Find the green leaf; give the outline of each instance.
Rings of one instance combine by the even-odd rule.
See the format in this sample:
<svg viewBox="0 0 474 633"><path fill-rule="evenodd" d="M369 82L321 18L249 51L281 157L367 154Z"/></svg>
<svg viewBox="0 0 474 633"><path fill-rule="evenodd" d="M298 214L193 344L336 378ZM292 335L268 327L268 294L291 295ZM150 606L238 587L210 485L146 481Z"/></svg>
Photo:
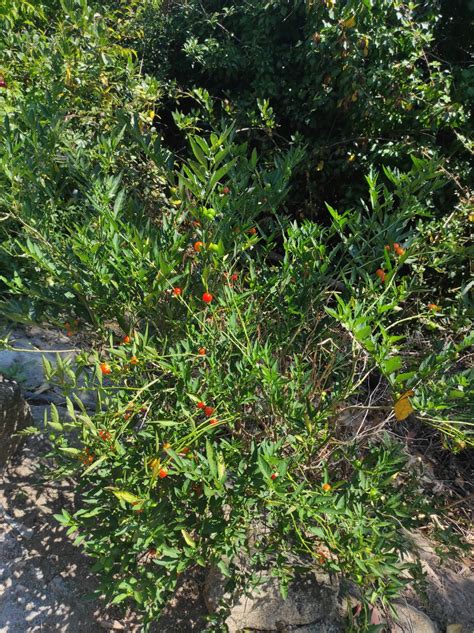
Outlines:
<svg viewBox="0 0 474 633"><path fill-rule="evenodd" d="M73 456L77 456L81 454L81 450L75 448L69 447L59 447L59 450L65 453Z"/></svg>
<svg viewBox="0 0 474 633"><path fill-rule="evenodd" d="M216 462L216 458L214 448L207 438L206 440L206 453L210 471L214 479L218 478L217 477L218 473Z"/></svg>
<svg viewBox="0 0 474 633"><path fill-rule="evenodd" d="M402 360L400 356L396 356L385 360L382 363L382 368L385 374L390 374L400 369L402 364Z"/></svg>
<svg viewBox="0 0 474 633"><path fill-rule="evenodd" d="M111 491L119 500L125 501L129 503L137 503L144 500L139 497L127 491L111 487L106 487L106 489Z"/></svg>
<svg viewBox="0 0 474 633"><path fill-rule="evenodd" d="M114 597L110 604L117 604L124 601L125 600L130 597L130 596L132 592L128 593L121 593Z"/></svg>
<svg viewBox="0 0 474 633"><path fill-rule="evenodd" d="M181 528L181 533L187 545L194 549L195 547L196 549L196 543L191 536L186 530L182 529Z"/></svg>
<svg viewBox="0 0 474 633"><path fill-rule="evenodd" d="M231 168L235 165L237 161L237 156L227 163L222 167L215 172L211 178L209 185L209 191L211 192L222 177L226 175Z"/></svg>
<svg viewBox="0 0 474 633"><path fill-rule="evenodd" d="M92 471L99 467L107 458L107 455L102 455L96 460L85 470L83 472L81 476L84 476L88 474Z"/></svg>
<svg viewBox="0 0 474 633"><path fill-rule="evenodd" d="M217 473L219 481L222 483L225 481L226 477L226 467L223 454L219 451L217 458Z"/></svg>
<svg viewBox="0 0 474 633"><path fill-rule="evenodd" d="M198 137L194 137L190 136L189 141L194 155L200 164L207 169L208 163L206 156L197 141Z"/></svg>

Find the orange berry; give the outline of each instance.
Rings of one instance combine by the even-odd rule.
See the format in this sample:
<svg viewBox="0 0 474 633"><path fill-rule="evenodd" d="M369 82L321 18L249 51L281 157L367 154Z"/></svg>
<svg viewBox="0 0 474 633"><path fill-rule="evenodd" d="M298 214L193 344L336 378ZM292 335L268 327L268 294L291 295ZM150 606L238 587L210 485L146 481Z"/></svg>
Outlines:
<svg viewBox="0 0 474 633"><path fill-rule="evenodd" d="M216 425L218 422L219 421L215 418L211 418L209 421L210 424L212 425Z"/></svg>
<svg viewBox="0 0 474 633"><path fill-rule="evenodd" d="M383 283L385 280L386 275L385 272L381 269L377 269L376 274L380 279Z"/></svg>
<svg viewBox="0 0 474 633"><path fill-rule="evenodd" d="M180 287L177 287L173 288L173 295L176 297L178 297L182 295L182 289Z"/></svg>
<svg viewBox="0 0 474 633"><path fill-rule="evenodd" d="M164 478L168 476L168 470L165 468L161 468L158 474L159 478L163 479Z"/></svg>
<svg viewBox="0 0 474 633"><path fill-rule="evenodd" d="M396 252L400 247L400 244L396 243L395 244L394 242L393 247Z"/></svg>
<svg viewBox="0 0 474 633"><path fill-rule="evenodd" d="M253 227L249 229L248 232L251 235L255 235L257 233L257 229L254 227Z"/></svg>
<svg viewBox="0 0 474 633"><path fill-rule="evenodd" d="M327 557L324 553L320 552L318 552L317 555L319 564L322 565L326 562L327 558Z"/></svg>
<svg viewBox="0 0 474 633"><path fill-rule="evenodd" d="M390 251L391 249L390 245L386 244L388 245L384 245L386 246L384 247L386 251Z"/></svg>
<svg viewBox="0 0 474 633"><path fill-rule="evenodd" d="M206 354L206 348L202 347L200 349L199 347L198 354L201 356L205 356Z"/></svg>
<svg viewBox="0 0 474 633"><path fill-rule="evenodd" d="M137 357L136 356L132 356L130 360L130 364L133 365L137 365L139 361Z"/></svg>
<svg viewBox="0 0 474 633"><path fill-rule="evenodd" d="M202 241L198 241L194 243L194 249L196 252L200 252L204 246L204 245Z"/></svg>
<svg viewBox="0 0 474 633"><path fill-rule="evenodd" d="M129 335L125 335L122 340L122 343L125 344L129 344L131 340L131 337Z"/></svg>
<svg viewBox="0 0 474 633"><path fill-rule="evenodd" d="M428 305L428 309L432 311L440 311L441 309L437 304L433 303L429 303Z"/></svg>
<svg viewBox="0 0 474 633"><path fill-rule="evenodd" d="M171 444L167 442L163 444L163 449L166 450L170 448L171 446Z"/></svg>
<svg viewBox="0 0 474 633"><path fill-rule="evenodd" d="M324 492L329 492L331 490L331 486L329 483L325 483L321 485Z"/></svg>
<svg viewBox="0 0 474 633"><path fill-rule="evenodd" d="M401 247L400 246L397 250L396 248L396 254L400 257L404 255L405 251L406 250Z"/></svg>
<svg viewBox="0 0 474 633"><path fill-rule="evenodd" d="M107 375L111 374L112 371L111 368L108 363L104 362L100 364L100 369L103 375Z"/></svg>

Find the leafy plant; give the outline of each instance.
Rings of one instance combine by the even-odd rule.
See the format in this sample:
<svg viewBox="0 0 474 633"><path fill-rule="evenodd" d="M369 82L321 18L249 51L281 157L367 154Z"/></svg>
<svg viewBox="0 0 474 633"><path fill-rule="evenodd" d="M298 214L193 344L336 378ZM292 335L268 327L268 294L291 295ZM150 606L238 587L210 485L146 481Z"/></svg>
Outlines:
<svg viewBox="0 0 474 633"><path fill-rule="evenodd" d="M467 181L470 144L462 90L453 90L452 71L436 58L438 5L377 1L359 3L297 2L287 8L276 2L99 3L83 0L48 1L33 4L13 1L0 15L3 30L0 108L5 130L0 141L0 304L3 318L19 322L49 322L88 342L76 363L44 360L48 381L61 387L67 399L67 416L53 406L45 422L51 444L51 477L74 476L80 505L74 512L66 508L57 518L92 557L101 582L99 593L112 603L134 602L148 624L156 619L184 570L216 564L233 587L249 588L262 568L279 578L283 595L294 573L322 568L358 586L365 616L377 604L387 608L406 583L421 581L419 565L404 563L409 544L402 528L428 527L435 512L442 527L443 514L426 491L396 436L418 421L428 426L445 450L460 451L472 445L470 406L472 402L469 241L472 206ZM79 388L98 393L94 414L74 394ZM441 540L444 549L457 541L447 530Z"/></svg>

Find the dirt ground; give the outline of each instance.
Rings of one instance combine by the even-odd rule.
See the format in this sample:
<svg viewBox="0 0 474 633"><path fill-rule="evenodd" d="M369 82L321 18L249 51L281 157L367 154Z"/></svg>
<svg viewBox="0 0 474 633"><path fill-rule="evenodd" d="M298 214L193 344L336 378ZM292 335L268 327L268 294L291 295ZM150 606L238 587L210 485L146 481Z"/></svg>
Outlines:
<svg viewBox="0 0 474 633"><path fill-rule="evenodd" d="M72 505L73 491L65 482L50 482L46 484L39 479L37 466L46 448L44 440L36 436L27 439L5 471L0 486L0 633L37 633L41 632L96 633L101 630L120 630L134 633L140 630L139 619L133 612L123 616L118 608L104 606L96 601L87 600L87 595L95 586L94 576L89 572L90 561L78 548L74 547L62 528L52 516L63 508ZM205 606L200 595L200 576L185 580L154 629L164 633L200 631L205 628Z"/></svg>

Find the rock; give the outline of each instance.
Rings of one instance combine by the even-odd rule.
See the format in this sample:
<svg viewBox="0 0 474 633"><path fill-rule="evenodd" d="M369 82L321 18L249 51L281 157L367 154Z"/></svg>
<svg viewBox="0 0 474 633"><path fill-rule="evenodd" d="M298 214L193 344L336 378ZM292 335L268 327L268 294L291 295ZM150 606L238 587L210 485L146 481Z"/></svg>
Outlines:
<svg viewBox="0 0 474 633"><path fill-rule="evenodd" d="M35 327L23 328L19 327L11 331L9 341L13 349L0 349L0 373L14 379L21 384L27 394L25 396L28 401L35 405L64 404L64 396L61 390L50 385L46 381L43 364L43 357L49 361L54 368L57 363L58 354L64 362L69 363L74 367L74 359L81 350L59 330L46 328ZM81 400L86 408L94 409L96 405L96 394L94 390L89 390L85 388L87 381L84 374L78 381L78 388L72 390Z"/></svg>
<svg viewBox="0 0 474 633"><path fill-rule="evenodd" d="M447 626L446 633L463 633L463 628L462 624L451 624Z"/></svg>
<svg viewBox="0 0 474 633"><path fill-rule="evenodd" d="M22 399L20 388L16 382L4 378L0 374L0 468L4 466L9 458L14 452L19 442L19 437L14 435L32 423L31 416L27 403Z"/></svg>
<svg viewBox="0 0 474 633"><path fill-rule="evenodd" d="M296 627L306 627L302 633L338 633L344 630L341 623L338 600L338 584L323 573L311 574L296 577L289 587L286 600L281 597L278 579L262 575L262 583L247 595L231 595L225 592L226 579L217 568L212 568L206 578L204 589L204 599L208 610L212 613L218 609L221 600L231 604L231 611L226 621L229 633L234 633L246 629L254 629L262 631L282 631L300 630Z"/></svg>
<svg viewBox="0 0 474 633"><path fill-rule="evenodd" d="M424 602L422 603L414 590L408 587L403 594L408 603L426 609L432 619L440 625L440 629L444 631L451 622L462 625L464 633L472 633L474 629L474 610L472 606L472 597L474 593L474 575L470 569L470 563L468 559L465 563L453 560L446 560L442 561L435 551L435 545L419 532L407 533L416 551L416 556L420 558L426 584L426 597Z"/></svg>
<svg viewBox="0 0 474 633"><path fill-rule="evenodd" d="M340 633L343 629L340 623L320 622L295 628L287 629L293 633Z"/></svg>
<svg viewBox="0 0 474 633"><path fill-rule="evenodd" d="M396 604L395 607L397 615L397 621L392 624L391 633L438 633L438 629L431 619L425 614L414 607L407 604Z"/></svg>

